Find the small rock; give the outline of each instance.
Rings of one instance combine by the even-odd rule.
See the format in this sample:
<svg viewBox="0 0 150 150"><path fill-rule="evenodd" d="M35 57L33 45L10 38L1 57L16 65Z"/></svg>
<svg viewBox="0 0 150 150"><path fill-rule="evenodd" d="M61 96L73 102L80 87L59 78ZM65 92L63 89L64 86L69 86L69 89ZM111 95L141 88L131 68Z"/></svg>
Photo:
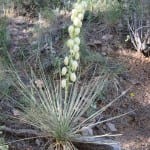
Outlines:
<svg viewBox="0 0 150 150"><path fill-rule="evenodd" d="M33 46L38 44L38 41L32 41L31 45Z"/></svg>
<svg viewBox="0 0 150 150"><path fill-rule="evenodd" d="M120 23L117 25L119 29L124 27L122 23Z"/></svg>
<svg viewBox="0 0 150 150"><path fill-rule="evenodd" d="M11 29L10 27L9 31L10 35L17 36L18 32L19 31L15 28L13 28Z"/></svg>
<svg viewBox="0 0 150 150"><path fill-rule="evenodd" d="M93 130L89 127L83 127L81 130L81 134L84 136L93 136Z"/></svg>
<svg viewBox="0 0 150 150"><path fill-rule="evenodd" d="M102 52L106 52L108 48L107 46L102 46Z"/></svg>
<svg viewBox="0 0 150 150"><path fill-rule="evenodd" d="M141 84L140 81L139 81L135 79L129 79L129 83L130 82L134 85L140 85Z"/></svg>
<svg viewBox="0 0 150 150"><path fill-rule="evenodd" d="M111 40L113 37L114 36L110 34L106 34L102 36L102 39L106 41Z"/></svg>
<svg viewBox="0 0 150 150"><path fill-rule="evenodd" d="M106 125L103 125L103 129L106 130Z"/></svg>
<svg viewBox="0 0 150 150"><path fill-rule="evenodd" d="M102 45L102 41L98 40L94 40L93 44L94 43L96 45Z"/></svg>
<svg viewBox="0 0 150 150"><path fill-rule="evenodd" d="M116 132L117 130L114 124L108 122L108 123L105 124L109 127L108 128L113 132Z"/></svg>
<svg viewBox="0 0 150 150"><path fill-rule="evenodd" d="M39 147L41 145L41 141L38 139L36 139L35 142Z"/></svg>
<svg viewBox="0 0 150 150"><path fill-rule="evenodd" d="M13 109L12 112L14 116L20 116L20 112L16 109Z"/></svg>
<svg viewBox="0 0 150 150"><path fill-rule="evenodd" d="M106 138L102 138L90 137L84 136L86 137L83 137L75 139L78 143L78 141L83 144L81 144L75 145L80 149L85 149L89 150L87 149L94 150L121 150L120 143L117 142L113 140Z"/></svg>
<svg viewBox="0 0 150 150"><path fill-rule="evenodd" d="M107 53L105 52L100 53L104 56L107 56Z"/></svg>
<svg viewBox="0 0 150 150"><path fill-rule="evenodd" d="M130 112L127 116L127 121L130 123L135 121L136 119L137 114L133 111L134 112Z"/></svg>
<svg viewBox="0 0 150 150"><path fill-rule="evenodd" d="M21 17L19 17L15 20L15 24L20 25L22 25L26 23L26 22L23 17L19 16Z"/></svg>
<svg viewBox="0 0 150 150"><path fill-rule="evenodd" d="M113 52L112 48L108 47L107 52L112 53Z"/></svg>

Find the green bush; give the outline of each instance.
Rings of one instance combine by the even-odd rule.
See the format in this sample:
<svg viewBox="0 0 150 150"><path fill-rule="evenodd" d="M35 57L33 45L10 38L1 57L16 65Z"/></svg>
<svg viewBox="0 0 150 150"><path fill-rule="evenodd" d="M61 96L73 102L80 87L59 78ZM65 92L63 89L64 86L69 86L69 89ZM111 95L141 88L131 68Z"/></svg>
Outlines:
<svg viewBox="0 0 150 150"><path fill-rule="evenodd" d="M91 11L96 14L102 17L107 25L111 25L110 26L115 24L118 23L119 19L122 17L123 13L123 3L118 1L119 0L97 0L99 1L95 0L90 0L91 2Z"/></svg>
<svg viewBox="0 0 150 150"><path fill-rule="evenodd" d="M18 8L19 13L23 14L24 15L32 15L36 16L38 15L38 11L39 12L45 9L45 8L52 9L61 8L65 7L65 9L68 5L71 6L68 4L71 4L71 1L70 3L66 2L62 2L62 0L13 0L15 7Z"/></svg>

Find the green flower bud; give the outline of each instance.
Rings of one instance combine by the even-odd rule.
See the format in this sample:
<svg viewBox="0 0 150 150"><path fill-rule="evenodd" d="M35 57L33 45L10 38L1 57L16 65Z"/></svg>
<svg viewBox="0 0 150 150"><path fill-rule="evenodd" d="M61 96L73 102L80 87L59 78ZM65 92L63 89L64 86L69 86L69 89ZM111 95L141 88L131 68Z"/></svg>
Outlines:
<svg viewBox="0 0 150 150"><path fill-rule="evenodd" d="M70 39L67 41L67 46L70 48L74 46L74 40Z"/></svg>
<svg viewBox="0 0 150 150"><path fill-rule="evenodd" d="M80 43L80 38L78 37L77 36L74 40L75 44L79 45Z"/></svg>
<svg viewBox="0 0 150 150"><path fill-rule="evenodd" d="M63 88L65 88L67 84L66 78L65 80L64 78L61 82L62 89Z"/></svg>
<svg viewBox="0 0 150 150"><path fill-rule="evenodd" d="M66 75L67 71L67 69L68 68L64 67L62 69L62 75Z"/></svg>
<svg viewBox="0 0 150 150"><path fill-rule="evenodd" d="M69 58L66 56L64 60L64 64L67 66L69 63Z"/></svg>
<svg viewBox="0 0 150 150"><path fill-rule="evenodd" d="M71 69L74 71L76 71L78 66L78 62L74 60L72 61L71 62Z"/></svg>
<svg viewBox="0 0 150 150"><path fill-rule="evenodd" d="M74 52L78 52L80 48L79 49L79 44L78 46L77 44L73 46L73 48Z"/></svg>
<svg viewBox="0 0 150 150"><path fill-rule="evenodd" d="M79 52L77 52L74 57L75 57L75 60L79 60L80 56Z"/></svg>
<svg viewBox="0 0 150 150"><path fill-rule="evenodd" d="M77 81L76 80L76 74L75 73L71 73L70 76L70 80L73 82Z"/></svg>

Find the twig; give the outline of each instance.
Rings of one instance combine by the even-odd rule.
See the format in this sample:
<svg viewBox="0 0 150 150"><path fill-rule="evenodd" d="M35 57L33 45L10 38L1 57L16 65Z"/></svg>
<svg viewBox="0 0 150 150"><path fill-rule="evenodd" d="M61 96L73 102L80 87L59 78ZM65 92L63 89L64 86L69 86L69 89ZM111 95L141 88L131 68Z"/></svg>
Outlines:
<svg viewBox="0 0 150 150"><path fill-rule="evenodd" d="M137 31L144 28L150 28L150 26L142 26L134 30Z"/></svg>

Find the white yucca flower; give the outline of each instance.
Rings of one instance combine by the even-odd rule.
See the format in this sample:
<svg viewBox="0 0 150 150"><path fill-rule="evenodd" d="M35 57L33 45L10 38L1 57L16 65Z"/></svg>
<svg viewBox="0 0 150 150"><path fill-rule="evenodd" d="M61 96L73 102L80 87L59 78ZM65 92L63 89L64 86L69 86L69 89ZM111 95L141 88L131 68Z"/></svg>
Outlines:
<svg viewBox="0 0 150 150"><path fill-rule="evenodd" d="M75 37L74 40L75 44L79 45L80 43L80 38L79 37Z"/></svg>
<svg viewBox="0 0 150 150"><path fill-rule="evenodd" d="M76 60L72 60L74 61L71 61L71 69L74 71L76 71L78 66L78 62Z"/></svg>
<svg viewBox="0 0 150 150"><path fill-rule="evenodd" d="M84 15L82 14L84 13L79 13L78 16L79 19L82 20L83 20Z"/></svg>
<svg viewBox="0 0 150 150"><path fill-rule="evenodd" d="M66 79L62 79L61 84L62 88L65 88L67 84Z"/></svg>
<svg viewBox="0 0 150 150"><path fill-rule="evenodd" d="M77 36L80 34L80 28L78 27L77 26L74 30L74 35Z"/></svg>
<svg viewBox="0 0 150 150"><path fill-rule="evenodd" d="M73 47L73 51L76 52L78 52L80 48L79 49L79 45L75 44Z"/></svg>
<svg viewBox="0 0 150 150"><path fill-rule="evenodd" d="M67 42L67 46L70 48L72 48L74 45L74 40L73 39L69 39Z"/></svg>
<svg viewBox="0 0 150 150"><path fill-rule="evenodd" d="M73 82L75 82L77 78L75 73L73 72L74 73L70 73L70 80Z"/></svg>
<svg viewBox="0 0 150 150"><path fill-rule="evenodd" d="M79 12L83 12L84 8L82 4L83 3L78 3L80 4L75 5L75 10L76 8L77 12L81 13Z"/></svg>
<svg viewBox="0 0 150 150"><path fill-rule="evenodd" d="M78 12L78 10L74 8L72 11L72 16L77 16Z"/></svg>
<svg viewBox="0 0 150 150"><path fill-rule="evenodd" d="M64 64L67 66L69 63L69 58L66 56L64 60Z"/></svg>
<svg viewBox="0 0 150 150"><path fill-rule="evenodd" d="M68 68L64 67L62 69L62 74L63 76L66 75L67 71L67 69Z"/></svg>
<svg viewBox="0 0 150 150"><path fill-rule="evenodd" d="M70 25L68 29L69 35L72 35L74 32L74 26L72 24L71 27Z"/></svg>
<svg viewBox="0 0 150 150"><path fill-rule="evenodd" d="M73 24L78 27L80 28L82 25L82 23L80 19L78 18L74 18L73 20Z"/></svg>
<svg viewBox="0 0 150 150"><path fill-rule="evenodd" d="M69 49L71 50L69 51L72 56L76 55L75 54L75 51L73 49Z"/></svg>
<svg viewBox="0 0 150 150"><path fill-rule="evenodd" d="M79 52L75 53L75 60L79 60L80 56Z"/></svg>

